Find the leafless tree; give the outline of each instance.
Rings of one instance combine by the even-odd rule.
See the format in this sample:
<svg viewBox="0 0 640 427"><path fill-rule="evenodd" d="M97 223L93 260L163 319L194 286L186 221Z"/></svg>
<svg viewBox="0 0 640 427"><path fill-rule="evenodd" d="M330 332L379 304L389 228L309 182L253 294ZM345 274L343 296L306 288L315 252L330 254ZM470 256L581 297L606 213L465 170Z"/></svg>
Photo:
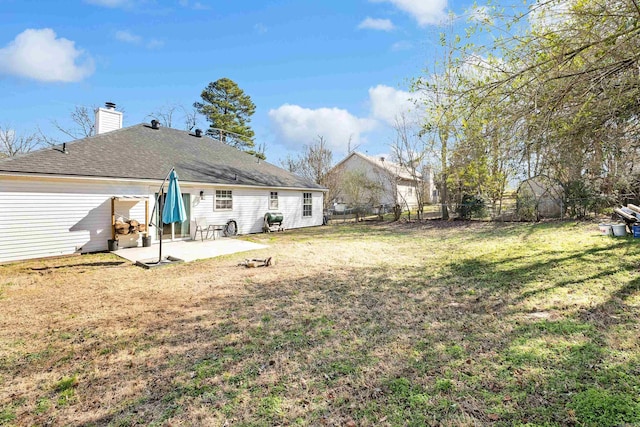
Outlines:
<svg viewBox="0 0 640 427"><path fill-rule="evenodd" d="M399 190L398 185L399 181L398 176L398 169L395 163L386 161L383 157L381 160L382 164L382 168L372 168L371 173L372 180L375 182L378 189L379 198L373 203L391 203L395 221L399 220L404 209L410 209L407 201Z"/></svg>
<svg viewBox="0 0 640 427"><path fill-rule="evenodd" d="M83 106L76 106L70 115L74 128L64 128L55 122L54 123L59 130L73 139L77 139L89 137L96 134L95 121L95 115L93 112L98 108L94 106L90 108Z"/></svg>
<svg viewBox="0 0 640 427"><path fill-rule="evenodd" d="M358 144L352 145L352 143L353 135L350 135L347 146L347 153L349 154L356 151L360 146L360 144Z"/></svg>
<svg viewBox="0 0 640 427"><path fill-rule="evenodd" d="M57 145L61 143L61 140L73 140L80 139L92 136L96 134L95 121L95 116L94 111L98 108L95 106L90 107L82 106L75 106L70 113L69 117L71 121L71 126L66 126L61 124L56 120L52 120L52 124L62 136L59 138L45 133L40 129L38 129L38 138L44 143L50 145Z"/></svg>
<svg viewBox="0 0 640 427"><path fill-rule="evenodd" d="M363 213L365 207L373 205L379 201L383 194L384 188L381 182L371 177L363 170L353 170L349 171L345 171L342 175L340 183L341 190L351 206L355 209L356 221L358 221Z"/></svg>
<svg viewBox="0 0 640 427"><path fill-rule="evenodd" d="M146 116L149 120L154 119L158 120L164 127L169 127L171 128L177 125L176 121L181 121L183 125L184 130L191 131L197 126L197 110L193 108L192 109L188 109L182 105L178 104L167 104L159 108Z"/></svg>
<svg viewBox="0 0 640 427"><path fill-rule="evenodd" d="M395 132L395 139L391 146L392 153L398 169L396 174L398 177L405 176L410 183L416 198L418 219L422 219L425 200L425 181L421 175L421 172L425 167L429 151L427 145L423 142L413 124L409 122L405 114L401 114L397 118L394 126ZM408 210L410 207L407 200L405 200Z"/></svg>
<svg viewBox="0 0 640 427"><path fill-rule="evenodd" d="M302 153L296 158L289 156L281 163L283 167L293 173L306 178L318 184L325 186L329 191L325 199L325 207L328 207L331 202L338 197L339 190L338 186L339 178L336 173L329 173L333 165L333 155L326 142L323 136L318 136L316 141L310 145L305 145Z"/></svg>
<svg viewBox="0 0 640 427"><path fill-rule="evenodd" d="M17 132L6 125L4 126L0 126L0 158L5 157L13 157L19 154L27 153L41 146L42 140L37 133L25 135L16 133Z"/></svg>

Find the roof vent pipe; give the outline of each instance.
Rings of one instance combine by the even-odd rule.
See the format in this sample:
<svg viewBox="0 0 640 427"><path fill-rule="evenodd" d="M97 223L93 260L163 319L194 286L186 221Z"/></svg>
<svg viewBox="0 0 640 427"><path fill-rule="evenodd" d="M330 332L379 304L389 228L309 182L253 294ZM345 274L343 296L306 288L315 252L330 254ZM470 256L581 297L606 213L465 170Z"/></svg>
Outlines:
<svg viewBox="0 0 640 427"><path fill-rule="evenodd" d="M66 147L66 143L65 141L62 145L62 152L66 154L67 152Z"/></svg>
<svg viewBox="0 0 640 427"><path fill-rule="evenodd" d="M159 125L160 125L159 121L158 121L154 119L154 120L151 121L151 125L152 129L159 129Z"/></svg>
<svg viewBox="0 0 640 427"><path fill-rule="evenodd" d="M200 129L196 129L195 132L195 136L199 138L202 137L202 130Z"/></svg>

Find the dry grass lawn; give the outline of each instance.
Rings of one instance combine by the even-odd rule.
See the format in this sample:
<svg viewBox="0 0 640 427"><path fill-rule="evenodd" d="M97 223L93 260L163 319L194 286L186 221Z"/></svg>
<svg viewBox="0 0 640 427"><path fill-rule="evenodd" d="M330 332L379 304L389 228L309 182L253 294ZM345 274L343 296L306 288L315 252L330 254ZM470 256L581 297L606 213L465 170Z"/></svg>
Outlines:
<svg viewBox="0 0 640 427"><path fill-rule="evenodd" d="M525 224L445 223L437 221L423 223L345 224L242 238L270 245L269 249L146 271L107 253L0 266L0 425L363 425L640 425L640 275L640 239L603 237L592 223ZM248 269L236 265L245 258L273 256L273 267Z"/></svg>

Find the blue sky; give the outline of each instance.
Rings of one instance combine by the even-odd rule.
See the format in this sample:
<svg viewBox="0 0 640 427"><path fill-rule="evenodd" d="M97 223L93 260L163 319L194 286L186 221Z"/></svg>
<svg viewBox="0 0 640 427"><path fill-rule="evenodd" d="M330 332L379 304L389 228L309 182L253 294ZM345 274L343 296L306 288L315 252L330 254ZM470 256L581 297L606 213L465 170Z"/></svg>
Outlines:
<svg viewBox="0 0 640 427"><path fill-rule="evenodd" d="M111 100L124 110L124 126L151 120L148 114L174 104L190 108L207 84L225 76L235 81L258 106L251 122L258 144L265 143L267 160L276 164L288 154L295 154L321 134L333 150L335 162L345 155L349 139L361 151L373 155L388 153L393 134L390 127L395 115L409 107L409 81L423 73L426 65L432 64L441 24L449 12L462 16L471 3L442 0L284 0L262 1L238 0L73 0L63 1L0 0L0 125L26 135L38 129L64 141L51 124L54 120L63 126L70 126L69 115L76 105L94 107ZM199 128L207 129L206 120L200 116ZM183 127L178 116L174 127Z"/></svg>

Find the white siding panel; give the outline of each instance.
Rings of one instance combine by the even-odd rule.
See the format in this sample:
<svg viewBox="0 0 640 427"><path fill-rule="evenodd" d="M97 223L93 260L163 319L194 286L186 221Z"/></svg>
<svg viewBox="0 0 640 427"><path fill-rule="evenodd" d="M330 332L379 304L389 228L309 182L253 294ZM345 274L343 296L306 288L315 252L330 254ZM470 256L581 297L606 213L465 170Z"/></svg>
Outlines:
<svg viewBox="0 0 640 427"><path fill-rule="evenodd" d="M339 167L340 171L354 171L364 173L369 179L382 185L384 189L379 201L379 203L388 204L399 204L404 208L406 203L411 208L417 207L418 201L413 187L413 183L406 180L402 180L396 183L397 199L394 201L394 195L396 192L393 188L393 182L388 177L385 172L378 167L373 165L367 161L358 156L352 156ZM344 201L350 203L354 201L348 200Z"/></svg>
<svg viewBox="0 0 640 427"><path fill-rule="evenodd" d="M242 234L257 233L262 231L264 216L268 211L268 203L269 191L260 189L239 189L234 192L234 206L235 218L238 223L238 231Z"/></svg>
<svg viewBox="0 0 640 427"><path fill-rule="evenodd" d="M149 198L149 215L155 203L154 195L158 188L123 182L108 183L83 180L72 180L0 179L0 262L86 252L107 250L107 242L111 237L111 196L144 196ZM182 187L182 191L191 194L191 236L195 228L194 219L204 216L210 224L224 224L230 219L237 220L239 234L257 233L262 231L263 218L268 209L270 191L278 191L280 210L284 216L284 228L293 228L322 225L322 192L313 191L313 217L302 218L302 191L274 189L233 188L233 211L214 211L215 187ZM115 206L116 218L133 219L144 222L145 203L119 200ZM199 194L202 189L206 192L202 201ZM148 230L155 241L155 229Z"/></svg>
<svg viewBox="0 0 640 427"><path fill-rule="evenodd" d="M122 112L117 111L103 108L99 108L96 113L96 133L100 134L122 128L122 122L123 116Z"/></svg>
<svg viewBox="0 0 640 427"><path fill-rule="evenodd" d="M123 195L147 195L149 190L144 186L119 183L110 184L90 182L41 181L26 179L22 180L0 180L0 262L59 255L106 250L107 240L111 238L111 197ZM116 202L116 212L122 216L143 221L144 215L144 203Z"/></svg>
<svg viewBox="0 0 640 427"><path fill-rule="evenodd" d="M205 217L208 224L224 224L232 218L237 222L239 234L248 234L262 232L263 220L266 212L282 212L284 217L283 228L295 228L322 225L323 192L313 191L313 216L308 218L302 218L302 191L275 189L260 189L232 188L233 200L233 210L214 210L215 187L205 189L205 199L200 201L199 194L200 189L193 190L192 204L191 208L192 216L192 237L195 229L195 219ZM279 208L275 210L269 210L269 199L271 191L278 191Z"/></svg>
<svg viewBox="0 0 640 427"><path fill-rule="evenodd" d="M283 209L284 219L284 224L285 228L298 228L322 225L323 204L322 193L320 192L312 192L312 216L308 217L303 217L303 191L292 191L290 192L283 193L282 197L283 205L286 207Z"/></svg>
<svg viewBox="0 0 640 427"><path fill-rule="evenodd" d="M385 172L374 166L369 162L356 155L357 156L352 156L344 163L339 168L343 173L348 171L362 173L370 180L379 184L383 187L383 190L378 203L392 205L398 203L394 198L393 184ZM341 198L348 204L354 203L345 196Z"/></svg>

